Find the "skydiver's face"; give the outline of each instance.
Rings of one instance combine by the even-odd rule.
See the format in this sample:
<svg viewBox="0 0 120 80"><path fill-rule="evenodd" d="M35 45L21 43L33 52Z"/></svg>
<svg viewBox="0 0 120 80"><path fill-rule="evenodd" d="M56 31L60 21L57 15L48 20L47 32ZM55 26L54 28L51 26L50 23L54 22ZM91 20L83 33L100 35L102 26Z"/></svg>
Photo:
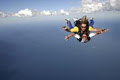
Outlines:
<svg viewBox="0 0 120 80"><path fill-rule="evenodd" d="M81 24L81 30L84 31L86 30L86 26L88 25L85 24Z"/></svg>

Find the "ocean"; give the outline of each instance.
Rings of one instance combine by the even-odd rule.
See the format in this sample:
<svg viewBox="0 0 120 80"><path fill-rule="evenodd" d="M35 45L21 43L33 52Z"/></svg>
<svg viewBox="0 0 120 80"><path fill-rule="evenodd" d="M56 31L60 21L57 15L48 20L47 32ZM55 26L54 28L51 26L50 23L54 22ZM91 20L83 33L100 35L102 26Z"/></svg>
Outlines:
<svg viewBox="0 0 120 80"><path fill-rule="evenodd" d="M37 18L25 18L23 21L23 18L16 18L10 19L9 17L7 22L6 19L0 19L1 23L0 24L0 80L120 80L120 49L120 36L119 38L120 30L120 22L119 24L120 18L109 19L107 18L95 19L95 28L108 28L109 30L108 32L100 35L98 35L92 38L90 42L86 43L82 43L78 42L75 38L71 38L67 41L64 40L65 35L71 34L67 32L66 32L61 29L62 26L66 25L64 21L63 22L64 17L53 17L49 16L44 19L44 16L40 19L36 17Z"/></svg>

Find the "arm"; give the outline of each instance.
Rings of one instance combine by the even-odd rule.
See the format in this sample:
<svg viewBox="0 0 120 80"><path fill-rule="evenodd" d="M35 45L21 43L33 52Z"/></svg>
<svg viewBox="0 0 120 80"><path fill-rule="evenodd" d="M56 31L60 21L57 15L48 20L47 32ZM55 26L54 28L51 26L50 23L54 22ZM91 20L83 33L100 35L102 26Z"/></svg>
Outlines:
<svg viewBox="0 0 120 80"><path fill-rule="evenodd" d="M78 32L79 31L78 27L75 26L74 28L70 29L65 26L64 26L61 28L65 31L70 32Z"/></svg>
<svg viewBox="0 0 120 80"><path fill-rule="evenodd" d="M65 35L65 40L67 40L71 37L74 37L76 35L74 34L70 34L66 36Z"/></svg>
<svg viewBox="0 0 120 80"><path fill-rule="evenodd" d="M61 28L65 31L70 32L70 29L65 26L64 26Z"/></svg>
<svg viewBox="0 0 120 80"><path fill-rule="evenodd" d="M102 29L93 28L92 31L101 32L102 32Z"/></svg>
<svg viewBox="0 0 120 80"><path fill-rule="evenodd" d="M90 32L89 37L92 37L103 33L108 31L110 29L105 29L103 30L101 31L103 32L99 32L91 33Z"/></svg>
<svg viewBox="0 0 120 80"><path fill-rule="evenodd" d="M90 26L89 29L89 31L100 32L98 33L103 33L104 30L103 29L93 28Z"/></svg>

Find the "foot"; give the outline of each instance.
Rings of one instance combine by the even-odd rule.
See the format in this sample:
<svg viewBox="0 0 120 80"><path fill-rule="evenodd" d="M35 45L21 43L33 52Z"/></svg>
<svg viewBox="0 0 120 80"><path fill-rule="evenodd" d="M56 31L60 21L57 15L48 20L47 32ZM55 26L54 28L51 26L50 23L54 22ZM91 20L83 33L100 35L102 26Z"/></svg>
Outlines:
<svg viewBox="0 0 120 80"><path fill-rule="evenodd" d="M90 20L93 20L93 17L91 17Z"/></svg>
<svg viewBox="0 0 120 80"><path fill-rule="evenodd" d="M73 20L74 22L78 20L77 18L73 18Z"/></svg>
<svg viewBox="0 0 120 80"><path fill-rule="evenodd" d="M68 19L64 19L66 23L70 20Z"/></svg>

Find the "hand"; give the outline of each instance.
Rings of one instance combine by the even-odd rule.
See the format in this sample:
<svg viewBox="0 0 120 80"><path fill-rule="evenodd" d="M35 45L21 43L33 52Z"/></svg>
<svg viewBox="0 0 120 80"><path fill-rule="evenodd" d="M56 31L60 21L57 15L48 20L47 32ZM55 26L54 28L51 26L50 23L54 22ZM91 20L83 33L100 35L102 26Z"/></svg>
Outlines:
<svg viewBox="0 0 120 80"><path fill-rule="evenodd" d="M67 31L68 28L65 26L64 26L61 28L65 31Z"/></svg>
<svg viewBox="0 0 120 80"><path fill-rule="evenodd" d="M107 32L109 29L106 29L102 30L101 34L102 33Z"/></svg>
<svg viewBox="0 0 120 80"><path fill-rule="evenodd" d="M68 36L65 36L65 37L66 42L69 38Z"/></svg>

